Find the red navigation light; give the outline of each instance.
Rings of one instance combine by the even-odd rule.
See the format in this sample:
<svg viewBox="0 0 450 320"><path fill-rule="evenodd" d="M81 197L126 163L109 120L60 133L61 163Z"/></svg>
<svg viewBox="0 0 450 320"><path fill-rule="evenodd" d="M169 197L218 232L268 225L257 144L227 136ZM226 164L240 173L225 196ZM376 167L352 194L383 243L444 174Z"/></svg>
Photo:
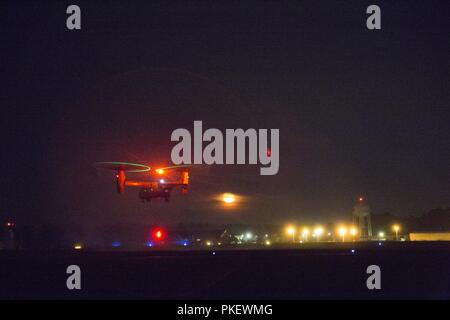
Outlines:
<svg viewBox="0 0 450 320"><path fill-rule="evenodd" d="M165 236L166 235L164 230L161 228L154 228L152 232L152 236L153 240L157 241L161 241L164 240Z"/></svg>
<svg viewBox="0 0 450 320"><path fill-rule="evenodd" d="M270 157L271 157L271 148L268 147L266 151L267 156Z"/></svg>
<svg viewBox="0 0 450 320"><path fill-rule="evenodd" d="M14 228L15 227L15 223L11 221L7 221L4 226L6 226L4 227L10 230Z"/></svg>

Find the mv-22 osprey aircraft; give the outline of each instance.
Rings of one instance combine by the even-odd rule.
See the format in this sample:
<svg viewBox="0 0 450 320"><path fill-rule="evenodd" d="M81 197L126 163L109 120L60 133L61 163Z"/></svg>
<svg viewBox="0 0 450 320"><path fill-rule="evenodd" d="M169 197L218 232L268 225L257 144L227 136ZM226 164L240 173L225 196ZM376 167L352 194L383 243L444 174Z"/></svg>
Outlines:
<svg viewBox="0 0 450 320"><path fill-rule="evenodd" d="M144 202L150 202L152 198L162 198L167 202L169 201L172 189L180 185L182 194L186 194L189 181L189 173L187 167L182 165L153 169L147 165L124 162L95 162L94 167L102 169L112 170L116 172L116 179L117 191L119 194L123 193L126 186L131 187L140 187L139 198ZM152 180L146 181L129 180L126 175L126 172L129 173L149 172Z"/></svg>

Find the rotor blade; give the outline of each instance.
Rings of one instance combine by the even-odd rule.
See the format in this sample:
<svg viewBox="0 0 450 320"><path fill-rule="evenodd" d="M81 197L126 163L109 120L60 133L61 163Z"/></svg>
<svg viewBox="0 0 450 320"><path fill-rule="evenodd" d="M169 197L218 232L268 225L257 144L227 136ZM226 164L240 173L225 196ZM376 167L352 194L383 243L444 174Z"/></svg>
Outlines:
<svg viewBox="0 0 450 320"><path fill-rule="evenodd" d="M152 169L150 167L145 165L133 163L125 162L97 162L92 165L95 167L101 169L113 170L117 171L121 170L129 172L144 172L149 171Z"/></svg>

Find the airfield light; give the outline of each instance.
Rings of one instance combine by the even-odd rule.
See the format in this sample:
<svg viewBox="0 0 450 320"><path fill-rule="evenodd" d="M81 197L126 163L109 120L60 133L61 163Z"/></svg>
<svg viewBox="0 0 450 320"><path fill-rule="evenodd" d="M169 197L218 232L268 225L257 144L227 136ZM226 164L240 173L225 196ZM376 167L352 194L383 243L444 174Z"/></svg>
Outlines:
<svg viewBox="0 0 450 320"><path fill-rule="evenodd" d="M392 227L395 232L396 238L397 241L398 239L398 233L400 229L400 226L398 224L394 224L396 225L392 225L394 226Z"/></svg>
<svg viewBox="0 0 450 320"><path fill-rule="evenodd" d="M164 240L164 239L166 235L165 231L163 229L158 227L158 228L153 229L152 233L152 237L154 241L160 241Z"/></svg>
<svg viewBox="0 0 450 320"><path fill-rule="evenodd" d="M378 237L381 239L385 238L385 233L382 231L381 230L378 234Z"/></svg>
<svg viewBox="0 0 450 320"><path fill-rule="evenodd" d="M253 236L251 232L247 232L245 235L245 237L248 241L249 240L253 238Z"/></svg>
<svg viewBox="0 0 450 320"><path fill-rule="evenodd" d="M295 239L295 228L292 226L288 226L286 229L286 231L287 235L292 237L292 240L294 243Z"/></svg>
<svg viewBox="0 0 450 320"><path fill-rule="evenodd" d="M344 242L345 240L345 236L347 232L347 228L342 226L342 228L341 226L338 230L339 235L342 237L342 241Z"/></svg>
<svg viewBox="0 0 450 320"><path fill-rule="evenodd" d="M4 226L5 226L6 229L11 230L15 227L15 223L12 221L7 221Z"/></svg>
<svg viewBox="0 0 450 320"><path fill-rule="evenodd" d="M164 174L164 169L159 168L159 169L154 170L159 174L161 175Z"/></svg>
<svg viewBox="0 0 450 320"><path fill-rule="evenodd" d="M212 242L210 241L206 241L206 246L211 246L212 244Z"/></svg>
<svg viewBox="0 0 450 320"><path fill-rule="evenodd" d="M223 202L227 204L231 204L235 202L236 198L235 200L235 195L231 193L224 193L222 198Z"/></svg>
<svg viewBox="0 0 450 320"><path fill-rule="evenodd" d="M121 245L120 241L113 241L111 245L113 246L111 247L117 248L121 246Z"/></svg>
<svg viewBox="0 0 450 320"><path fill-rule="evenodd" d="M165 183L165 180L164 179L160 179L160 183L163 184Z"/></svg>
<svg viewBox="0 0 450 320"><path fill-rule="evenodd" d="M313 233L315 236L318 242L320 240L320 236L322 235L324 231L323 227L319 226L315 228Z"/></svg>
<svg viewBox="0 0 450 320"><path fill-rule="evenodd" d="M356 227L351 227L350 229L350 233L352 237L352 240L355 241L355 236L356 236L358 231Z"/></svg>
<svg viewBox="0 0 450 320"><path fill-rule="evenodd" d="M83 248L81 244L75 244L74 247L75 250L81 250Z"/></svg>
<svg viewBox="0 0 450 320"><path fill-rule="evenodd" d="M310 232L309 228L305 227L306 228L303 228L302 232L302 236L305 241L309 240L308 239L308 236Z"/></svg>
<svg viewBox="0 0 450 320"><path fill-rule="evenodd" d="M362 197L360 197L358 198L359 202L363 202L364 200L364 198Z"/></svg>
<svg viewBox="0 0 450 320"><path fill-rule="evenodd" d="M265 243L265 245L270 246L268 245L272 245L271 244L270 240L266 240Z"/></svg>

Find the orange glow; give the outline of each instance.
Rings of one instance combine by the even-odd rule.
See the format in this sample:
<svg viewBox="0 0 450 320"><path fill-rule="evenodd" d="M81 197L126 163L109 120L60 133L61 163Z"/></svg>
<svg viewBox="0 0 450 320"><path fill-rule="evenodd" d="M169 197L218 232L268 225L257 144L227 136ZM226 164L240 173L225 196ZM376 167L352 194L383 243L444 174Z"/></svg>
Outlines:
<svg viewBox="0 0 450 320"><path fill-rule="evenodd" d="M365 199L363 197L359 197L358 201L359 200L361 202Z"/></svg>
<svg viewBox="0 0 450 320"><path fill-rule="evenodd" d="M156 172L159 174L164 174L164 169L158 168L160 169L156 169Z"/></svg>
<svg viewBox="0 0 450 320"><path fill-rule="evenodd" d="M235 196L234 194L230 193L224 193L223 196L223 202L227 203L228 204L234 203L236 201Z"/></svg>
<svg viewBox="0 0 450 320"><path fill-rule="evenodd" d="M225 193L216 194L212 199L217 202L218 205L223 209L233 209L238 208L243 205L246 200L246 197L244 196L229 192L225 192Z"/></svg>

